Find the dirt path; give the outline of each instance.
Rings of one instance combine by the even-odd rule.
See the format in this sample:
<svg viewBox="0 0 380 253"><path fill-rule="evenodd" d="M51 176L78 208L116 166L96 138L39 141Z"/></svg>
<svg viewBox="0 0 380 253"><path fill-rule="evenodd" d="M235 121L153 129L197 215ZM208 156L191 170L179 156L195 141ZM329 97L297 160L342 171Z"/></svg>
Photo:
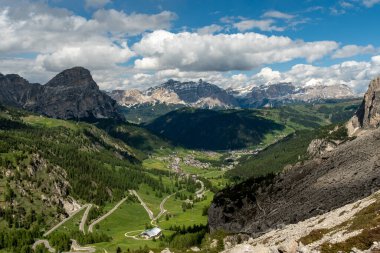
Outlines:
<svg viewBox="0 0 380 253"><path fill-rule="evenodd" d="M49 252L53 253L57 251L52 247L51 247L50 243L46 240L38 240L33 244L32 248L35 252L36 247L41 244L44 244L45 248L47 248Z"/></svg>
<svg viewBox="0 0 380 253"><path fill-rule="evenodd" d="M45 237L52 233L53 232L66 222L71 219L79 212L88 206L88 204L84 205L81 208L74 212L68 217L63 220L48 231L43 234L44 238Z"/></svg>
<svg viewBox="0 0 380 253"><path fill-rule="evenodd" d="M204 184L200 179L199 181L197 178L196 183L200 183L201 184L201 188L197 191L196 191L195 195L199 198L203 197L205 186L204 188Z"/></svg>
<svg viewBox="0 0 380 253"><path fill-rule="evenodd" d="M88 208L85 210L84 216L83 214L79 227L79 230L83 232L85 234L86 234L85 227L85 223L86 223L89 212L92 207L92 204L90 204L86 207Z"/></svg>
<svg viewBox="0 0 380 253"><path fill-rule="evenodd" d="M71 251L66 253L80 252L87 253L93 253L97 250L93 247L84 247L79 245L76 240L72 239Z"/></svg>
<svg viewBox="0 0 380 253"><path fill-rule="evenodd" d="M118 207L128 199L128 197L123 198L120 202L119 202L109 211L104 215L95 220L94 222L89 225L88 232L92 233L93 231L93 227L100 222L106 218L110 215L116 210L117 210Z"/></svg>
<svg viewBox="0 0 380 253"><path fill-rule="evenodd" d="M149 218L152 220L154 219L154 215L153 213L142 199L137 193L135 190L131 190L130 193L134 194L138 199L140 202L140 203L144 208L148 214Z"/></svg>

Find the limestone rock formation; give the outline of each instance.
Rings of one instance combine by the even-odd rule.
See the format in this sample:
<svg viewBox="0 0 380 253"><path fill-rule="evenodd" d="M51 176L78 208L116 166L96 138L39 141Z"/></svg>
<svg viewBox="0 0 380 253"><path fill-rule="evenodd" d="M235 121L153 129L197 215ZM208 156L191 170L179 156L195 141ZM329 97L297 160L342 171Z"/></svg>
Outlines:
<svg viewBox="0 0 380 253"><path fill-rule="evenodd" d="M9 106L21 108L51 117L65 119L86 119L119 117L117 110L116 102L103 92L99 90L98 86L87 69L80 67L76 67L63 71L57 75L45 85L36 84L32 84L18 75L11 74L9 75L0 75L0 103Z"/></svg>
<svg viewBox="0 0 380 253"><path fill-rule="evenodd" d="M370 82L369 87L366 93L365 93L363 101L356 114L348 123L347 126L350 135L354 135L356 133L361 129L363 130L367 129L376 128L380 125L380 76Z"/></svg>

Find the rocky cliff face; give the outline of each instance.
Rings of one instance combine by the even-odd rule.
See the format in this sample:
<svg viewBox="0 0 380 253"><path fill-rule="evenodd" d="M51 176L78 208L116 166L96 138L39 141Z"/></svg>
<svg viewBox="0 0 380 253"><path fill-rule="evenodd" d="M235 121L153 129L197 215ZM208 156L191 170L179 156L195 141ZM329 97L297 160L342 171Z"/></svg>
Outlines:
<svg viewBox="0 0 380 253"><path fill-rule="evenodd" d="M118 117L116 106L116 102L107 95L101 91L93 79L89 71L81 67L77 67L63 71L57 75L45 85L36 84L32 84L17 75L0 75L0 103L10 106L21 108L51 117L65 119L82 119L105 118Z"/></svg>
<svg viewBox="0 0 380 253"><path fill-rule="evenodd" d="M34 106L37 102L37 96L42 90L40 84L32 84L23 78L18 75L14 74L4 75L0 74L0 103L10 106L23 108L28 107Z"/></svg>
<svg viewBox="0 0 380 253"><path fill-rule="evenodd" d="M351 135L353 135L359 131L378 127L380 123L380 77L378 77L371 81L368 89L364 96L363 102L357 111L355 116L348 122L347 126Z"/></svg>
<svg viewBox="0 0 380 253"><path fill-rule="evenodd" d="M250 180L244 183L218 193L215 197L209 211L209 224L212 231L219 229L236 233L241 232L247 233L257 236L272 229L279 228L287 224L293 224L340 207L369 195L374 191L380 189L380 165L378 161L380 154L380 129L369 134L361 136L354 140L340 145L333 150L317 158L307 161L303 164L298 164L288 171L271 179L261 180Z"/></svg>

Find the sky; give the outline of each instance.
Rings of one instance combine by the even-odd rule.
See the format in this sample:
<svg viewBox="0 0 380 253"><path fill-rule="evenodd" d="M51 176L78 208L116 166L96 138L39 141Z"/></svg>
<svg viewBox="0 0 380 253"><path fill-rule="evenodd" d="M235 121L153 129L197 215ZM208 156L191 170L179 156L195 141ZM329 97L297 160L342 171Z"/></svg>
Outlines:
<svg viewBox="0 0 380 253"><path fill-rule="evenodd" d="M377 27L380 22L380 0L264 0L77 0L0 0L0 74L17 73L32 82L45 83L62 70L76 66L88 68L101 89L143 89L160 84L169 79L185 81L202 79L225 88L239 89L252 86L265 85L281 82L290 82L299 86L346 84L360 95L367 89L369 81L380 74L380 34Z"/></svg>

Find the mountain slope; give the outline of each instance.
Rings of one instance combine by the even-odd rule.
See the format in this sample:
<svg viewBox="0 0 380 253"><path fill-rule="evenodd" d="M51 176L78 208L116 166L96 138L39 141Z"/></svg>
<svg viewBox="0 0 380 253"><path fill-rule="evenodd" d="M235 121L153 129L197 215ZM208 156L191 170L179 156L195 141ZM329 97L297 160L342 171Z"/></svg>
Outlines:
<svg viewBox="0 0 380 253"><path fill-rule="evenodd" d="M353 100L340 103L286 106L277 108L267 109L235 109L214 111L201 109L188 108L184 108L171 112L145 124L146 128L156 134L165 138L174 144L192 148L218 150L246 148L260 145L261 144L266 145L282 138L287 135L299 130L312 129L340 121L349 119L354 112L358 101Z"/></svg>
<svg viewBox="0 0 380 253"><path fill-rule="evenodd" d="M380 178L378 177L380 170L376 162L380 146L377 140L380 136L380 130L372 135L360 138L342 145L327 155L295 166L289 171L274 178L264 183L250 180L231 189L227 189L216 196L209 213L209 224L212 229L221 229L233 232L243 232L258 234L280 225L294 223L334 209L368 195L380 188Z"/></svg>
<svg viewBox="0 0 380 253"><path fill-rule="evenodd" d="M220 111L197 109L186 108L171 112L153 121L146 126L147 129L169 140L176 145L181 145L190 148L221 150L241 148L259 144L267 133L284 130L285 126L274 121L260 116L252 112L246 111Z"/></svg>
<svg viewBox="0 0 380 253"><path fill-rule="evenodd" d="M63 71L57 75L45 85L35 84L31 84L20 76L16 75L0 75L0 103L9 106L21 108L44 115L51 117L65 119L85 119L108 118L119 117L116 108L116 102L100 90L88 70L80 67L77 67Z"/></svg>
<svg viewBox="0 0 380 253"><path fill-rule="evenodd" d="M326 149L307 161L300 162L278 175L271 175L266 177L254 178L218 193L215 197L209 212L209 223L212 230L220 229L232 232L242 232L252 234L254 237L287 224L293 224L340 207L370 195L371 193L380 189L380 167L377 162L380 155L380 129L373 129L364 133L353 140L345 138L339 141L334 141L336 147L332 149L324 146L323 141L313 141L314 149ZM368 93L371 98L379 90L370 88ZM334 134L340 129L327 133L338 138L342 133ZM366 109L368 104L366 98L363 102ZM325 141L329 140L327 135ZM316 143L320 143L319 147Z"/></svg>

